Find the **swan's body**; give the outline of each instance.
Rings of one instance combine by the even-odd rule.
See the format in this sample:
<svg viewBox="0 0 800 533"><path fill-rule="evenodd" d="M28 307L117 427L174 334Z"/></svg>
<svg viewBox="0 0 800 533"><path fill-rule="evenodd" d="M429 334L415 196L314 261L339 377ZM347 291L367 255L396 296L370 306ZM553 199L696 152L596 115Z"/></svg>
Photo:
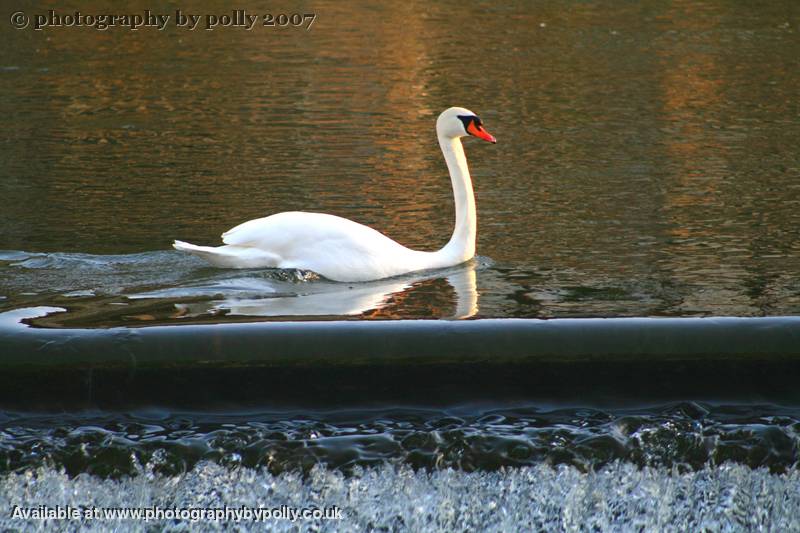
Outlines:
<svg viewBox="0 0 800 533"><path fill-rule="evenodd" d="M454 192L456 211L455 229L448 244L438 251L430 252L411 250L371 228L344 218L328 214L301 212L285 212L246 222L224 233L222 239L225 245L217 247L198 246L180 241L173 244L176 249L194 254L216 266L228 268L295 268L313 271L329 279L339 281L366 281L389 277L420 270L448 267L467 261L474 256L476 233L476 210L471 180L460 137L470 134L494 143L494 138L483 130L480 120L471 112L463 108L450 108L441 114L437 121L437 136L449 170Z"/></svg>

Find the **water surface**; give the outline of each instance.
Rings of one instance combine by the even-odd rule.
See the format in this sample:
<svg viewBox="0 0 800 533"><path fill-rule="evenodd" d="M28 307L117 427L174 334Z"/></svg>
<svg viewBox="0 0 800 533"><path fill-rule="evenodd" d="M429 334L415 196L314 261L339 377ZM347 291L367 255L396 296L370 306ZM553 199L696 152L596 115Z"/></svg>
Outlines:
<svg viewBox="0 0 800 533"><path fill-rule="evenodd" d="M324 1L313 3L319 18L310 31L282 30L190 32L169 26L164 32L64 28L38 32L3 29L0 34L0 236L0 301L2 309L73 301L69 309L91 307L100 323L142 292L173 300L169 313L180 314L187 295L195 298L188 314L235 315L242 288L260 295L318 293L313 281L258 272L223 273L167 250L173 238L208 244L217 243L221 232L245 220L285 210L325 211L366 223L407 245L432 251L446 242L453 225L452 192L432 128L439 111L455 104L475 110L499 140L497 146L466 140L478 205L477 317L788 315L800 313L800 103L800 45L797 3L785 0L757 6L721 0L712 2L566 3L464 6L454 2L350 7ZM456 315L457 297L447 273L376 290L370 308L324 309L324 316L415 318L444 318ZM47 5L34 1L28 11L46 10ZM102 9L91 1L81 9Z"/></svg>

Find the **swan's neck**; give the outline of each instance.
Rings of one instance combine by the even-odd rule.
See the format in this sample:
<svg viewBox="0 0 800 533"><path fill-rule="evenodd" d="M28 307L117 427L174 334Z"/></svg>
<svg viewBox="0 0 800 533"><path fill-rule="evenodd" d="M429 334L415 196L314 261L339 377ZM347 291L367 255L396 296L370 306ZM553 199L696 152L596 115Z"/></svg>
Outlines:
<svg viewBox="0 0 800 533"><path fill-rule="evenodd" d="M438 253L447 258L449 264L457 264L474 257L477 225L476 207L471 179L463 147L460 138L447 138L439 136L439 143L445 158L451 179L453 188L455 204L455 227L450 241Z"/></svg>

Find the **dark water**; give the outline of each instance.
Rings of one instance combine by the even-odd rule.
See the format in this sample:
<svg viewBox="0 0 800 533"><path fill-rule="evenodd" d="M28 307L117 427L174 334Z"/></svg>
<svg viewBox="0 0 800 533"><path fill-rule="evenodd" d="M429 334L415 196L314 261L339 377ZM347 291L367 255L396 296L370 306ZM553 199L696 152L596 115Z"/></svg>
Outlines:
<svg viewBox="0 0 800 533"><path fill-rule="evenodd" d="M84 28L51 28L43 31L0 29L0 247L11 252L0 257L0 307L9 308L73 299L71 307L112 315L136 292L159 293L181 305L187 293L197 305L189 313L232 314L244 287L259 295L317 293L315 283L274 286L270 273L241 273L232 287L229 273L217 273L166 249L174 238L213 245L223 231L245 220L285 210L327 211L371 225L406 245L432 250L447 242L454 221L450 185L433 130L436 115L451 104L477 111L500 142L495 146L466 141L480 212L475 316L512 317L687 315L788 315L800 313L800 118L800 43L797 2L675 2L600 4L594 2L464 6L458 3L344 6L334 2L314 3L318 18L311 30L277 29L194 31L175 29L101 32ZM371 303L323 314L397 318L454 316L457 296L443 274L378 289ZM31 14L49 7L33 1L24 8ZM103 10L90 1L79 8ZM207 9L229 9L220 2Z"/></svg>
<svg viewBox="0 0 800 533"><path fill-rule="evenodd" d="M212 461L227 467L266 468L272 475L294 470L307 473L317 463L351 475L355 468L389 464L429 470L452 468L465 471L494 471L504 467L569 465L587 473L621 460L642 467L676 468L680 471L697 470L711 464L734 463L781 473L797 468L800 461L800 419L796 410L774 405L743 405L682 402L648 407L608 409L530 405L463 405L446 408L382 407L341 410L288 410L239 413L202 413L147 410L119 414L92 412L64 415L26 415L7 412L0 415L0 471L7 473L42 467L61 469L73 476L84 472L112 478L139 473L145 465L161 475L177 475L192 469L200 461Z"/></svg>

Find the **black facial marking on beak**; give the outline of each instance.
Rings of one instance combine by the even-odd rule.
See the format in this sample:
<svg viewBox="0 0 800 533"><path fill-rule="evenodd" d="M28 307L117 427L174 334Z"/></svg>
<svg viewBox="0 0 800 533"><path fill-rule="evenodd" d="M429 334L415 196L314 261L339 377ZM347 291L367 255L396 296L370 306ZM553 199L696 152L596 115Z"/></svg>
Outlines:
<svg viewBox="0 0 800 533"><path fill-rule="evenodd" d="M457 116L462 121L466 133L477 138L493 143L496 143L496 139L483 128L481 120L476 116L473 115L469 116Z"/></svg>
<svg viewBox="0 0 800 533"><path fill-rule="evenodd" d="M480 127L482 124L481 120L477 116L471 115L458 115L457 118L462 121L465 131L469 131L468 130L470 123L474 121L475 126Z"/></svg>

